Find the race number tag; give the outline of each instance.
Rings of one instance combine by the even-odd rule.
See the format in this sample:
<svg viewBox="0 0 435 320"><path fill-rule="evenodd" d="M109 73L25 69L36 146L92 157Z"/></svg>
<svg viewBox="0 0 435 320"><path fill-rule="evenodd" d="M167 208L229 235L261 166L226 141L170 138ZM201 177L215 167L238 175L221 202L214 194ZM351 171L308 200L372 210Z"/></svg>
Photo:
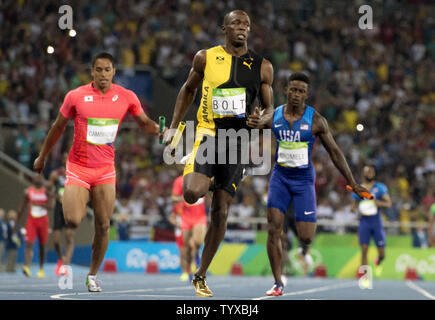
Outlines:
<svg viewBox="0 0 435 320"><path fill-rule="evenodd" d="M89 118L87 125L87 142L96 145L112 144L114 142L118 129L119 123L119 119L107 119Z"/></svg>
<svg viewBox="0 0 435 320"><path fill-rule="evenodd" d="M287 167L299 167L308 165L308 142L295 142L279 141L278 156L277 163L282 166Z"/></svg>
<svg viewBox="0 0 435 320"><path fill-rule="evenodd" d="M369 216L376 215L378 211L378 208L374 200L362 200L361 202L360 200L358 207L359 211L362 215Z"/></svg>
<svg viewBox="0 0 435 320"><path fill-rule="evenodd" d="M228 117L241 117L245 116L246 110L246 88L214 88L212 92L212 106L213 114L215 118Z"/></svg>
<svg viewBox="0 0 435 320"><path fill-rule="evenodd" d="M33 206L32 204L30 213L32 217L39 218L44 216L47 215L47 209L45 207L34 205Z"/></svg>

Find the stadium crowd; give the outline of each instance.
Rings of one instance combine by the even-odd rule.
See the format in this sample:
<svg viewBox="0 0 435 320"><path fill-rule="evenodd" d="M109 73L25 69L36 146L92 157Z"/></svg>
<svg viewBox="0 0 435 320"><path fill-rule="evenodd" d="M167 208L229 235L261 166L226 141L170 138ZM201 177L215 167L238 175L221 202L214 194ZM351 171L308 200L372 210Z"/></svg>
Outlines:
<svg viewBox="0 0 435 320"><path fill-rule="evenodd" d="M429 206L435 201L435 42L433 6L429 1L368 1L373 8L374 29L369 30L358 29L358 8L363 2L356 0L347 2L345 9L340 1L304 1L238 1L236 5L251 14L252 32L249 42L251 48L271 61L275 71L274 90L276 107L286 102L285 83L291 72L306 71L311 77L310 103L328 119L335 136L358 180L363 164L372 163L377 169L377 179L388 186L394 207L385 212L384 218L393 221L426 220ZM66 92L90 81L88 66L93 55L102 49L111 53L117 58L117 67L134 72L134 66L147 66L157 70L159 75L178 90L189 71L193 56L198 50L223 43L220 27L224 13L236 8L234 1L193 1L189 0L155 1L131 0L74 2L74 28L78 34L74 39L58 28L58 1L34 1L1 1L0 10L0 113L2 127L14 129L14 147L11 155L30 169L49 126L54 119ZM117 212L126 212L134 216L148 215L154 223L167 219L171 209L170 194L172 182L180 172L179 168L169 167L162 162L163 147L153 138L147 137L127 120L117 139L118 194ZM314 153L314 162L317 170L318 218L354 221L358 218L349 208L351 198L344 188L345 182L325 155L325 150L318 144ZM249 176L242 184L231 214L242 216L264 216L268 176ZM73 137L65 135L52 154L46 173L60 165L62 152L68 149ZM54 45L55 53L50 55L45 52L48 44ZM231 227L244 229L250 227L239 224ZM356 131L357 124L362 124L360 131ZM157 107L150 101L149 108Z"/></svg>

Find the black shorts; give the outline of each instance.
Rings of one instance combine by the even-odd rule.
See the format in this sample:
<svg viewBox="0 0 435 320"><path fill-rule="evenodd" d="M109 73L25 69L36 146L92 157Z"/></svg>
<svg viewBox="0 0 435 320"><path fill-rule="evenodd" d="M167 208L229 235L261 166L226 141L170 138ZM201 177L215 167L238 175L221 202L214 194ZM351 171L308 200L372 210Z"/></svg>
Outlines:
<svg viewBox="0 0 435 320"><path fill-rule="evenodd" d="M222 189L227 191L233 198L243 177L244 170L248 163L241 158L242 152L242 143L238 140L232 140L227 138L223 144L218 138L208 135L202 135L197 137L191 154L185 165L183 176L193 172L201 173L210 178L214 177L215 181L215 190ZM246 152L242 155L246 158Z"/></svg>
<svg viewBox="0 0 435 320"><path fill-rule="evenodd" d="M66 226L63 214L62 205L59 201L56 201L53 220L54 220L53 226L53 230L60 230Z"/></svg>

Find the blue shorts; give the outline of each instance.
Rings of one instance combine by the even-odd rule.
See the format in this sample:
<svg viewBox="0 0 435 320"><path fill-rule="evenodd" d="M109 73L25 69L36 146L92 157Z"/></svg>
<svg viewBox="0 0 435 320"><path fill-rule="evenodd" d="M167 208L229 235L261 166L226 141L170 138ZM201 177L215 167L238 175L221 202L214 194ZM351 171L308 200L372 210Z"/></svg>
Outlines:
<svg viewBox="0 0 435 320"><path fill-rule="evenodd" d="M277 208L284 214L286 214L287 210L293 200L293 202L295 217L295 222L316 222L316 196L314 184L314 179L291 179L286 177L277 170L273 170L270 181L268 193L267 208Z"/></svg>
<svg viewBox="0 0 435 320"><path fill-rule="evenodd" d="M369 245L371 237L373 237L375 242L376 247L381 248L385 247L386 243L385 231L383 227L382 222L378 216L374 216L366 217L361 217L361 218L358 230L359 240L360 245Z"/></svg>

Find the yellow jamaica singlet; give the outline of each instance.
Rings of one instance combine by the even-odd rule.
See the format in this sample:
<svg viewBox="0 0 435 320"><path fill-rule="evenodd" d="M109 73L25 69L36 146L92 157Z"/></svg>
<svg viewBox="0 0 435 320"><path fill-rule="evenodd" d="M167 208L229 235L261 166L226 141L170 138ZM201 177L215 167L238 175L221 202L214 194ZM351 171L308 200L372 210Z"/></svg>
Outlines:
<svg viewBox="0 0 435 320"><path fill-rule="evenodd" d="M256 54L250 50L244 55L239 57L233 56L227 53L222 46L217 46L206 50L206 63L202 88L202 93L200 105L197 113L198 127L198 131L213 135L217 129L224 129L235 128L233 129L247 128L246 123L247 116L252 112L254 101L258 98L261 82L261 64L263 58Z"/></svg>
<svg viewBox="0 0 435 320"><path fill-rule="evenodd" d="M233 147L232 151L228 145L224 152L225 164L219 163L220 151L218 144L217 129L250 129L246 124L247 116L251 114L255 105L261 105L256 100L259 96L261 84L261 65L263 58L249 50L245 55L238 57L228 54L221 45L206 50L206 63L203 80L201 101L197 113L198 122L193 149L186 163L183 175L195 172L203 174L209 177L215 177L215 188L226 190L233 197L243 176L244 166L241 162L241 141L233 143L225 142ZM213 161L205 163L198 163L197 154L200 146L211 137L215 143ZM230 164L229 159L230 155L237 154L238 163Z"/></svg>

